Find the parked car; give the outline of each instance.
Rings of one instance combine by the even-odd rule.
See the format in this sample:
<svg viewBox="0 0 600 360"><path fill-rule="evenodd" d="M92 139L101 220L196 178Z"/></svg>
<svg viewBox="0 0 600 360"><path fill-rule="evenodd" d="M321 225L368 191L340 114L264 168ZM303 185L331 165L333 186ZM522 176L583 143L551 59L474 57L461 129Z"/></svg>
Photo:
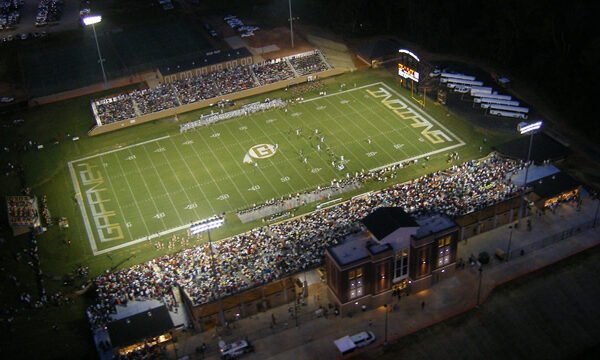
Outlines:
<svg viewBox="0 0 600 360"><path fill-rule="evenodd" d="M351 336L350 337L350 338L357 348L368 346L376 340L376 338L372 331L363 331L358 333Z"/></svg>
<svg viewBox="0 0 600 360"><path fill-rule="evenodd" d="M248 341L244 340L239 340L226 345L224 342L220 342L219 345L222 360L223 359L233 359L237 357L246 353L253 352L254 348Z"/></svg>
<svg viewBox="0 0 600 360"><path fill-rule="evenodd" d="M354 351L358 348L364 347L370 345L377 339L372 331L363 331L350 336L345 336L334 341L334 344L337 348L341 355L345 355Z"/></svg>

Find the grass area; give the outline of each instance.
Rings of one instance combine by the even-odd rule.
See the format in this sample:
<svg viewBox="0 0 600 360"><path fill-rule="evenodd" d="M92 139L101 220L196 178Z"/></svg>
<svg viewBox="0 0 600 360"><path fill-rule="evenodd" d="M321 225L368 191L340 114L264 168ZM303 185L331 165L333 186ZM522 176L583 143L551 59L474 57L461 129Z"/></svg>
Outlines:
<svg viewBox="0 0 600 360"><path fill-rule="evenodd" d="M435 120L431 130L447 128L451 142L436 144L420 140L422 128L408 126L409 120L402 120L376 98L368 94L363 86L381 82L394 93L394 98L410 98L410 93L400 88L390 75L379 70L352 73L323 81L328 97L319 97L316 92L303 95L314 100L295 105L286 113L279 110L228 121L180 135L178 124L166 119L91 138L85 135L92 122L89 101L100 94L27 110L2 118L2 124L9 125L14 118L24 118L23 125L1 128L0 145L23 144L31 140L44 145L44 150L0 152L0 165L9 161L25 167L23 179L15 175L0 177L2 195L17 195L24 184L37 196L47 195L52 217L68 217L71 228L61 231L55 226L37 238L48 295L60 290L74 298L73 305L39 311L23 310L17 315L16 334L36 334L35 339L20 340L19 344L31 349L52 347L57 353L49 352L45 358L57 358L60 351L68 351L77 359L90 353L89 332L82 318L87 299L73 294L86 279L77 279L73 285L63 286L62 276L73 273L79 264L90 266L90 277L110 268L126 267L177 250L157 249L147 241L99 256L93 255L80 209L74 199L75 190L67 164L71 161L76 166L88 161L103 177L111 201L105 205L117 214L111 219L123 226L124 234L121 244L157 231L162 231L223 211L227 212L227 225L213 233L213 239L223 238L260 225L260 222L242 224L232 212L257 202L325 184L349 171L372 168L439 150L429 161L403 169L393 181L401 182L447 167L446 152L458 151L463 160L479 157L505 138L485 131L448 113L444 107L429 102L424 110ZM0 253L5 273L15 274L20 283L17 287L5 276L0 281L0 299L4 307L21 307L18 298L23 291L36 295L34 276L26 260L16 261L15 256L26 245L26 237L13 238L4 224L7 209L0 207L2 221ZM260 160L257 168L242 162L251 146L264 143L279 144L274 156ZM316 127L325 137L325 142L340 160L341 154L348 161L341 172L332 166L325 151L316 151L316 139L307 137ZM290 98L289 92L280 91L251 99L239 100L238 105L266 98ZM387 183L373 182L345 197L391 185L391 179ZM179 121L191 121L209 109L181 115ZM296 214L314 210L315 203L296 209ZM56 322L63 343L54 342L57 332L49 327ZM14 349L9 337L0 336L8 340L0 344L0 348ZM457 144L456 136L466 144L448 151L448 144ZM80 136L80 141L69 141L67 135ZM302 127L304 136L295 135L296 127ZM306 165L299 153L300 148L308 158ZM350 91L338 93L343 82ZM113 246L97 242L99 250ZM407 100L414 109L420 106L412 100ZM225 193L230 196L224 200L217 199ZM151 140L165 136L170 137L156 142ZM195 201L196 207L184 208ZM146 144L125 148L149 140ZM478 148L482 145L486 146L482 154ZM81 186L81 174L75 174ZM161 211L165 216L154 219ZM136 160L126 160L134 154Z"/></svg>

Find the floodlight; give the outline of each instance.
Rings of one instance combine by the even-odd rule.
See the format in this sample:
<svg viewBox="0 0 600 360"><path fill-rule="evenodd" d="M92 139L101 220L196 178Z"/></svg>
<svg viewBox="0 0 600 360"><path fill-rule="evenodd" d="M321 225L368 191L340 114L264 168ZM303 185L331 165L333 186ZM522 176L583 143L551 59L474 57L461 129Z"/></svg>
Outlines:
<svg viewBox="0 0 600 360"><path fill-rule="evenodd" d="M518 124L518 130L522 135L527 134L540 129L542 126L543 122L541 121L536 121L538 122L530 123L522 122Z"/></svg>
<svg viewBox="0 0 600 360"><path fill-rule="evenodd" d="M87 26L96 24L101 22L102 20L102 16L100 15L95 15L91 16L87 16L83 18L83 23Z"/></svg>
<svg viewBox="0 0 600 360"><path fill-rule="evenodd" d="M191 235L195 235L208 230L220 227L224 224L224 218L210 218L191 225L189 230Z"/></svg>

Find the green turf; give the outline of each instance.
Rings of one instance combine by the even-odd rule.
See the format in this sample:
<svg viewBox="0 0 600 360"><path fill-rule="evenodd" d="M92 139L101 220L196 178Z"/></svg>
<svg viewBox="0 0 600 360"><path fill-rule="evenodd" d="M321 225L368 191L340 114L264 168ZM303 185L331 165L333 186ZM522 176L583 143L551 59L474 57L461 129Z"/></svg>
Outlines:
<svg viewBox="0 0 600 360"><path fill-rule="evenodd" d="M449 151L465 144L458 137L418 110L416 105L382 82L309 99L289 107L287 112L281 109L268 111L222 122L182 134L171 135L72 161L70 167L75 196L82 198L86 209L81 209L91 246L98 255L124 245L149 240L153 237L184 229L191 223L223 212L230 213L270 199L308 190L362 170L370 170L400 161L416 159ZM394 99L399 99L423 119L430 120L431 129L443 132L444 138L422 135L425 127L411 119L404 119L383 104L382 90ZM250 149L261 144L270 144L277 149L267 151L270 157L244 164L243 159ZM337 166L345 164L342 170Z"/></svg>

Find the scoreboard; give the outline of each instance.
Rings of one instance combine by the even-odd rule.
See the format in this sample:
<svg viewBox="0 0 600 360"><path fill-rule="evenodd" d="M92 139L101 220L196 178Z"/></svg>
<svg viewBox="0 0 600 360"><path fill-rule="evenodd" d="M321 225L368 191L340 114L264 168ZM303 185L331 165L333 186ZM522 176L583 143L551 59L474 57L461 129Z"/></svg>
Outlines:
<svg viewBox="0 0 600 360"><path fill-rule="evenodd" d="M420 78L419 73L420 59L416 55L410 51L405 49L399 49L398 68L398 75L406 79L410 79L418 83Z"/></svg>
<svg viewBox="0 0 600 360"><path fill-rule="evenodd" d="M417 82L419 81L419 73L413 69L412 69L405 65L400 63L398 63L398 75L403 77L406 78L411 79Z"/></svg>

